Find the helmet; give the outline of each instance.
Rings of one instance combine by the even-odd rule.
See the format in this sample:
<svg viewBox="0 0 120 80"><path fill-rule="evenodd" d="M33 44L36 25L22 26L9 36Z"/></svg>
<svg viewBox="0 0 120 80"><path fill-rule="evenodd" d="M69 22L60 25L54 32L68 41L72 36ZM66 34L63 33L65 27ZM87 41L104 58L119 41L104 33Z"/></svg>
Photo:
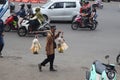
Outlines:
<svg viewBox="0 0 120 80"><path fill-rule="evenodd" d="M90 2L87 0L85 0L84 3L87 4Z"/></svg>
<svg viewBox="0 0 120 80"><path fill-rule="evenodd" d="M27 5L28 8L31 8L32 5L29 3Z"/></svg>
<svg viewBox="0 0 120 80"><path fill-rule="evenodd" d="M36 8L35 11L35 12L39 12L40 10L40 8Z"/></svg>
<svg viewBox="0 0 120 80"><path fill-rule="evenodd" d="M22 7L24 7L26 5L23 3L18 4Z"/></svg>

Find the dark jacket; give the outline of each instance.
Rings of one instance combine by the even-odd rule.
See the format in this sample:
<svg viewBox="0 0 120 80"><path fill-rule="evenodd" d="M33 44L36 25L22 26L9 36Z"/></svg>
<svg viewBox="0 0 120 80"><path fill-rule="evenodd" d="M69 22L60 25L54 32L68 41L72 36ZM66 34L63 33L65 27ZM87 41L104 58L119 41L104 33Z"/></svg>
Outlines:
<svg viewBox="0 0 120 80"><path fill-rule="evenodd" d="M4 43L3 37L4 27L5 27L4 23L2 19L0 19L0 45L3 45Z"/></svg>
<svg viewBox="0 0 120 80"><path fill-rule="evenodd" d="M24 7L23 9L19 9L21 10L17 13L20 17L24 18L26 15L26 14Z"/></svg>
<svg viewBox="0 0 120 80"><path fill-rule="evenodd" d="M2 19L0 19L0 35L1 37L4 30L4 26L5 27L4 23Z"/></svg>

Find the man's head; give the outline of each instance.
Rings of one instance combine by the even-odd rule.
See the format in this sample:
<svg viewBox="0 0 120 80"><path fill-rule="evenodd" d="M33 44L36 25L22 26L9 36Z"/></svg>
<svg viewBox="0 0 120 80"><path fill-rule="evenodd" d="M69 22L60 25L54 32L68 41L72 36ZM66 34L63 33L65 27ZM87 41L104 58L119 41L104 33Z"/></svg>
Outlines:
<svg viewBox="0 0 120 80"><path fill-rule="evenodd" d="M50 30L53 32L55 32L56 28L56 26L54 25L52 26L50 26Z"/></svg>

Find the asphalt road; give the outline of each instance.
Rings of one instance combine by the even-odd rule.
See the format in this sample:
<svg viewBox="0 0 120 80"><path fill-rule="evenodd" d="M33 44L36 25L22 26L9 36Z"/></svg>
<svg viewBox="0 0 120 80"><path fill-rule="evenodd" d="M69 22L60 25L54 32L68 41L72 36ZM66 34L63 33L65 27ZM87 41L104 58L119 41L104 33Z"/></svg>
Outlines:
<svg viewBox="0 0 120 80"><path fill-rule="evenodd" d="M5 46L2 53L3 53L4 57L3 59L0 59L0 80L49 80L85 80L85 72L90 69L91 65L94 60L99 60L102 62L107 63L107 59L106 61L104 57L106 55L110 55L110 62L114 64L116 64L116 57L120 51L120 10L118 7L119 3L117 2L112 2L108 3L104 3L104 8L102 9L98 9L98 17L97 19L99 23L98 27L93 32L88 29L71 30L71 23L69 22L54 22L50 24L55 25L57 26L57 30L60 30L64 32L64 38L69 47L65 52L60 54L56 51L56 55L54 67L59 71L55 72L50 72L49 69L49 64L48 64L43 68L43 72L39 72L37 64L41 62L46 58L45 51L45 46L46 38L40 35L39 40L42 46L42 48L39 55L33 55L30 50L31 45L33 38L34 40L34 34L33 36L19 37L16 32L6 32L4 37L5 41ZM120 66L116 65L116 68L118 72L117 75L117 79L120 80Z"/></svg>

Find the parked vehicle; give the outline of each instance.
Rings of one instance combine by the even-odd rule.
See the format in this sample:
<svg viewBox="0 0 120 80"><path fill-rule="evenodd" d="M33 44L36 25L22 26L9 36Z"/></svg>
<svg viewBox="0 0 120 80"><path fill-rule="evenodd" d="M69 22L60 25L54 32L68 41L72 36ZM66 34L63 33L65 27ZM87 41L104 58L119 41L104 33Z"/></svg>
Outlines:
<svg viewBox="0 0 120 80"><path fill-rule="evenodd" d="M86 74L86 80L118 80L116 78L116 74L115 65L113 64L109 64L101 63L101 62L97 60L95 61L94 61L90 70L91 71L87 71Z"/></svg>
<svg viewBox="0 0 120 80"><path fill-rule="evenodd" d="M120 3L119 5L119 11L120 9Z"/></svg>
<svg viewBox="0 0 120 80"><path fill-rule="evenodd" d="M103 9L103 4L102 0L96 0L94 4L93 5L93 6L98 8Z"/></svg>
<svg viewBox="0 0 120 80"><path fill-rule="evenodd" d="M10 15L5 21L5 26L4 31L7 32L11 31L12 30L18 30L18 17L14 15Z"/></svg>
<svg viewBox="0 0 120 80"><path fill-rule="evenodd" d="M92 23L89 23L88 19L89 21L89 18L87 17L83 17L80 15L78 15L74 20L71 25L71 27L73 30L77 30L79 28L90 28L90 30L95 30L98 24L97 19L96 21L95 15L92 19Z"/></svg>
<svg viewBox="0 0 120 80"><path fill-rule="evenodd" d="M46 34L48 33L44 31L51 29L50 28L50 24L48 23L51 21L46 21L41 25L36 26L31 26L33 27L37 27L34 31L31 27L30 22L30 20L25 18L22 22L21 24L21 28L20 26L18 30L18 35L22 37L22 36L26 36L28 34L37 34L35 33L39 34L38 33L43 35L44 36L48 35Z"/></svg>
<svg viewBox="0 0 120 80"><path fill-rule="evenodd" d="M79 15L79 11L81 7L79 0L50 0L49 2L42 6L41 7L41 12L46 19L47 21L48 17L51 21L55 21L53 20L58 21L73 21L74 19L77 15L78 13ZM34 7L33 10L35 9Z"/></svg>
<svg viewBox="0 0 120 80"><path fill-rule="evenodd" d="M119 66L120 64L120 52L116 58L116 61Z"/></svg>

